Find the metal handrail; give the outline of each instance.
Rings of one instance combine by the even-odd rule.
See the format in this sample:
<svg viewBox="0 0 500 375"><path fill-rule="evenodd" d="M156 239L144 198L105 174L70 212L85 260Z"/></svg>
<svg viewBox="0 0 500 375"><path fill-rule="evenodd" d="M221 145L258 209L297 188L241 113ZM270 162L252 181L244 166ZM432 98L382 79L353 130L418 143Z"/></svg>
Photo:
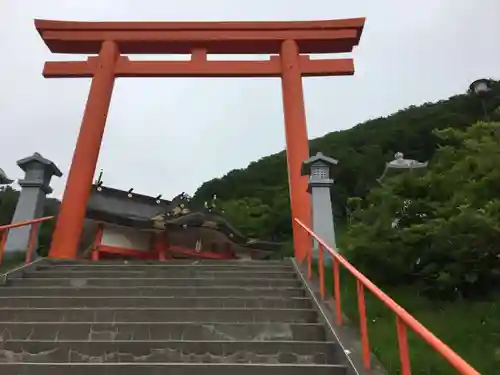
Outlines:
<svg viewBox="0 0 500 375"><path fill-rule="evenodd" d="M32 224L37 224L43 222L48 221L55 218L55 216L48 216L40 218L24 221L0 226L0 232L2 231L20 227Z"/></svg>
<svg viewBox="0 0 500 375"><path fill-rule="evenodd" d="M434 335L409 313L379 288L336 251L330 247L309 228L295 217L295 222L306 231L310 237L314 238L319 245L318 259L319 263L320 295L324 299L324 272L323 249L327 250L333 260L334 286L334 296L336 308L336 324L342 324L342 314L340 300L340 287L339 264L343 266L356 278L357 284L358 309L359 311L363 361L365 369L370 370L370 350L368 336L364 288L368 289L396 315L396 322L402 375L411 375L411 369L406 332L408 327L425 341L462 375L480 375L480 373L471 366L448 346ZM310 246L307 253L308 273L308 279L312 277L312 250Z"/></svg>
<svg viewBox="0 0 500 375"><path fill-rule="evenodd" d="M9 230L25 226L32 225L33 227L31 231L30 236L28 248L26 252L25 261L26 264L31 263L32 255L36 241L36 238L38 234L38 225L43 222L51 220L55 218L55 216L49 216L45 217L29 220L0 226L0 265L3 260L5 246Z"/></svg>

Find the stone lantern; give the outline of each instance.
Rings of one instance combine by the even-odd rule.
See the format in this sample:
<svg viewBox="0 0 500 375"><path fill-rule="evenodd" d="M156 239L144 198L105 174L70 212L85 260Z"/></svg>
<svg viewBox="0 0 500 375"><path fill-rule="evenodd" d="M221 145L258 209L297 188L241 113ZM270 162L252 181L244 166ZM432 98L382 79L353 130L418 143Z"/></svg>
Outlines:
<svg viewBox="0 0 500 375"><path fill-rule="evenodd" d="M487 94L491 91L491 80L483 78L474 81L470 84L469 88L469 92L481 97L481 96L485 96Z"/></svg>
<svg viewBox="0 0 500 375"><path fill-rule="evenodd" d="M13 183L13 180L9 179L4 171L0 167L0 185L9 185Z"/></svg>
<svg viewBox="0 0 500 375"><path fill-rule="evenodd" d="M474 81L470 84L469 89L469 93L479 98L481 102L484 115L484 121L490 121L486 100L492 92L492 80L483 78Z"/></svg>
<svg viewBox="0 0 500 375"><path fill-rule="evenodd" d="M333 174L334 168L338 163L338 161L324 155L319 151L316 155L303 162L301 174L309 176L308 192L312 195L312 215L313 231L332 248L336 249L336 244L334 224L334 218L330 192L334 183ZM318 246L315 242L313 253L315 259L318 255ZM329 262L331 257L325 257L325 262Z"/></svg>
<svg viewBox="0 0 500 375"><path fill-rule="evenodd" d="M405 159L403 153L397 152L395 155L395 159L387 163L386 164L383 174L376 180L380 183L382 183L383 179L394 175L404 171L413 170L418 170L426 168L429 162L421 162L411 159Z"/></svg>
<svg viewBox="0 0 500 375"><path fill-rule="evenodd" d="M34 153L33 155L22 159L17 162L18 166L25 172L25 177L17 182L21 187L21 191L12 221L13 223L31 220L42 217L46 195L52 193L52 188L49 186L52 176L62 177L62 173L53 162L43 157L38 153ZM28 248L30 235L33 226L25 226L9 230L5 250L5 254L20 251L24 251Z"/></svg>

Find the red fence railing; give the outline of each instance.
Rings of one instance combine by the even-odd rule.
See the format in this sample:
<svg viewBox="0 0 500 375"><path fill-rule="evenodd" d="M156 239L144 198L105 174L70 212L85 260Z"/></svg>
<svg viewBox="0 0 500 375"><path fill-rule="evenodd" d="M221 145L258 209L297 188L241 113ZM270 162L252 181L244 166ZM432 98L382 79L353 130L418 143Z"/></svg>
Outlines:
<svg viewBox="0 0 500 375"><path fill-rule="evenodd" d="M12 229L31 225L32 227L30 234L29 244L27 250L26 248L25 263L27 264L31 262L36 240L38 234L39 224L46 221L52 220L55 216L49 216L40 218L11 224L0 226L0 264L3 262L5 245L7 240L8 232Z"/></svg>
<svg viewBox="0 0 500 375"><path fill-rule="evenodd" d="M370 369L371 365L370 360L371 354L369 342L365 298L365 288L369 290L395 314L399 353L401 364L401 375L411 375L411 368L406 331L408 327L424 340L450 364L461 375L479 375L481 374L444 343L440 340L405 310L366 277L336 251L331 248L310 229L295 217L296 222L318 243L318 270L320 285L320 297L325 298L324 267L324 250L331 256L333 264L333 286L335 305L336 324L342 324L342 317L340 284L339 265L341 265L356 278L358 309L359 313L363 363L366 370ZM308 279L312 278L312 247L310 247L306 256Z"/></svg>

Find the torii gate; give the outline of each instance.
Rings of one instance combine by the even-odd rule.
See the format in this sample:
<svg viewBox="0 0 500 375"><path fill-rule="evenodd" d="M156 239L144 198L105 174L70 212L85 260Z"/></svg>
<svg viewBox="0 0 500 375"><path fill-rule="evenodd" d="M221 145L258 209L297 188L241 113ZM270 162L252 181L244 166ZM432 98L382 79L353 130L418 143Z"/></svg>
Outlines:
<svg viewBox="0 0 500 375"><path fill-rule="evenodd" d="M302 83L302 76L333 76L354 74L353 59L334 59L312 60L305 54L322 53L348 53L359 43L365 18L322 21L272 22L83 22L35 20L35 27L52 53L97 54L86 61L45 62L43 74L45 78L69 78L92 77L92 82L59 213L50 251L50 258L75 258L83 225L87 203L98 158L115 80L118 77L281 77L284 112L287 158L295 256L301 260L311 244L306 233L299 229L293 218L297 218L311 228L311 207L307 187L307 177L301 175L301 163L309 157L309 151ZM191 61L130 61L126 54L191 54ZM271 54L270 59L261 61L207 61L207 54Z"/></svg>

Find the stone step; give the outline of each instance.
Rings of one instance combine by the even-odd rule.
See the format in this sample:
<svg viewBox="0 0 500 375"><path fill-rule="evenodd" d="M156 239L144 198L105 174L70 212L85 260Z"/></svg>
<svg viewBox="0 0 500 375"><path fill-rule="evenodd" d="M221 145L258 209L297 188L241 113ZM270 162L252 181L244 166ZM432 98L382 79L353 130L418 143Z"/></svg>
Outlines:
<svg viewBox="0 0 500 375"><path fill-rule="evenodd" d="M244 278L228 279L198 278L97 278L74 278L70 279L64 278L13 278L8 280L7 285L29 287L34 286L38 287L49 286L58 286L81 287L88 286L92 287L96 286L111 287L117 286L124 287L140 287L161 286L184 287L265 287L272 288L279 287L298 288L302 286L301 282L297 279L262 279L254 278L242 279Z"/></svg>
<svg viewBox="0 0 500 375"><path fill-rule="evenodd" d="M141 271L164 270L168 271L175 270L196 270L212 272L223 271L232 271L237 272L242 271L253 272L251 271L268 272L295 272L294 268L290 265L276 264L236 264L226 263L198 264L176 264L171 262L146 264L142 263L121 263L115 264L95 262L94 263L54 264L49 263L37 265L36 269L43 270L54 270L75 271L79 270L94 271L124 271L137 270Z"/></svg>
<svg viewBox="0 0 500 375"><path fill-rule="evenodd" d="M0 286L0 297L5 296L45 296L50 297L61 296L90 297L109 296L122 297L126 296L131 298L139 296L152 296L165 297L169 296L182 297L268 297L274 296L277 297L305 297L305 291L301 288L294 288L262 287L258 288L252 287L197 287L193 288L187 287L167 287L163 286L139 287L83 287L79 288L71 287L26 287Z"/></svg>
<svg viewBox="0 0 500 375"><path fill-rule="evenodd" d="M284 265L289 266L292 264L291 259L278 260L246 260L230 259L226 260L196 259L182 259L168 260L161 262L157 260L136 260L102 259L97 262L89 259L81 259L75 260L69 259L65 260L61 260L46 258L43 263L56 266L75 265L93 265L97 264L102 265L111 265L130 264L154 266L163 265L184 265L182 266L191 265L252 265L256 266L279 265Z"/></svg>
<svg viewBox="0 0 500 375"><path fill-rule="evenodd" d="M270 342L240 341L236 342L220 341L110 341L95 342L87 341L4 341L0 350L0 362L35 362L56 363L117 362L195 363L267 363L274 364L278 363L299 364L332 364L339 363L338 344L331 342L302 342L290 341Z"/></svg>
<svg viewBox="0 0 500 375"><path fill-rule="evenodd" d="M158 308L269 308L292 309L308 309L313 306L308 298L294 297L290 298L268 297L197 297L136 297L132 298L128 297L80 297L76 296L64 297L48 297L44 296L34 297L0 297L0 307L31 308L77 308L116 307L114 308L127 307Z"/></svg>
<svg viewBox="0 0 500 375"><path fill-rule="evenodd" d="M325 331L323 325L316 323L228 323L155 323L151 322L137 323L132 322L126 323L71 323L67 322L47 323L0 322L0 342L6 340L20 340L77 341L142 341L146 340L157 341L171 340L210 341L325 341Z"/></svg>
<svg viewBox="0 0 500 375"><path fill-rule="evenodd" d="M76 364L64 363L58 364L52 363L48 364L42 363L1 363L0 368L0 375L90 375L161 375L236 375L309 375L347 375L347 368L342 365L319 365L247 364L201 364L133 363L82 363Z"/></svg>
<svg viewBox="0 0 500 375"><path fill-rule="evenodd" d="M77 270L69 271L50 268L25 273L23 277L28 278L104 278L163 278L167 277L174 278L201 278L224 279L233 279L240 278L245 279L249 278L270 279L297 279L296 273L293 270L289 271L279 271L281 272L256 270L254 271L238 271L230 270L208 271L199 268L195 269L186 268L184 269L158 269L126 270L119 271L111 270Z"/></svg>
<svg viewBox="0 0 500 375"><path fill-rule="evenodd" d="M0 308L0 322L130 322L244 322L286 322L309 323L317 322L317 312L312 309L197 309L127 308L23 308Z"/></svg>

